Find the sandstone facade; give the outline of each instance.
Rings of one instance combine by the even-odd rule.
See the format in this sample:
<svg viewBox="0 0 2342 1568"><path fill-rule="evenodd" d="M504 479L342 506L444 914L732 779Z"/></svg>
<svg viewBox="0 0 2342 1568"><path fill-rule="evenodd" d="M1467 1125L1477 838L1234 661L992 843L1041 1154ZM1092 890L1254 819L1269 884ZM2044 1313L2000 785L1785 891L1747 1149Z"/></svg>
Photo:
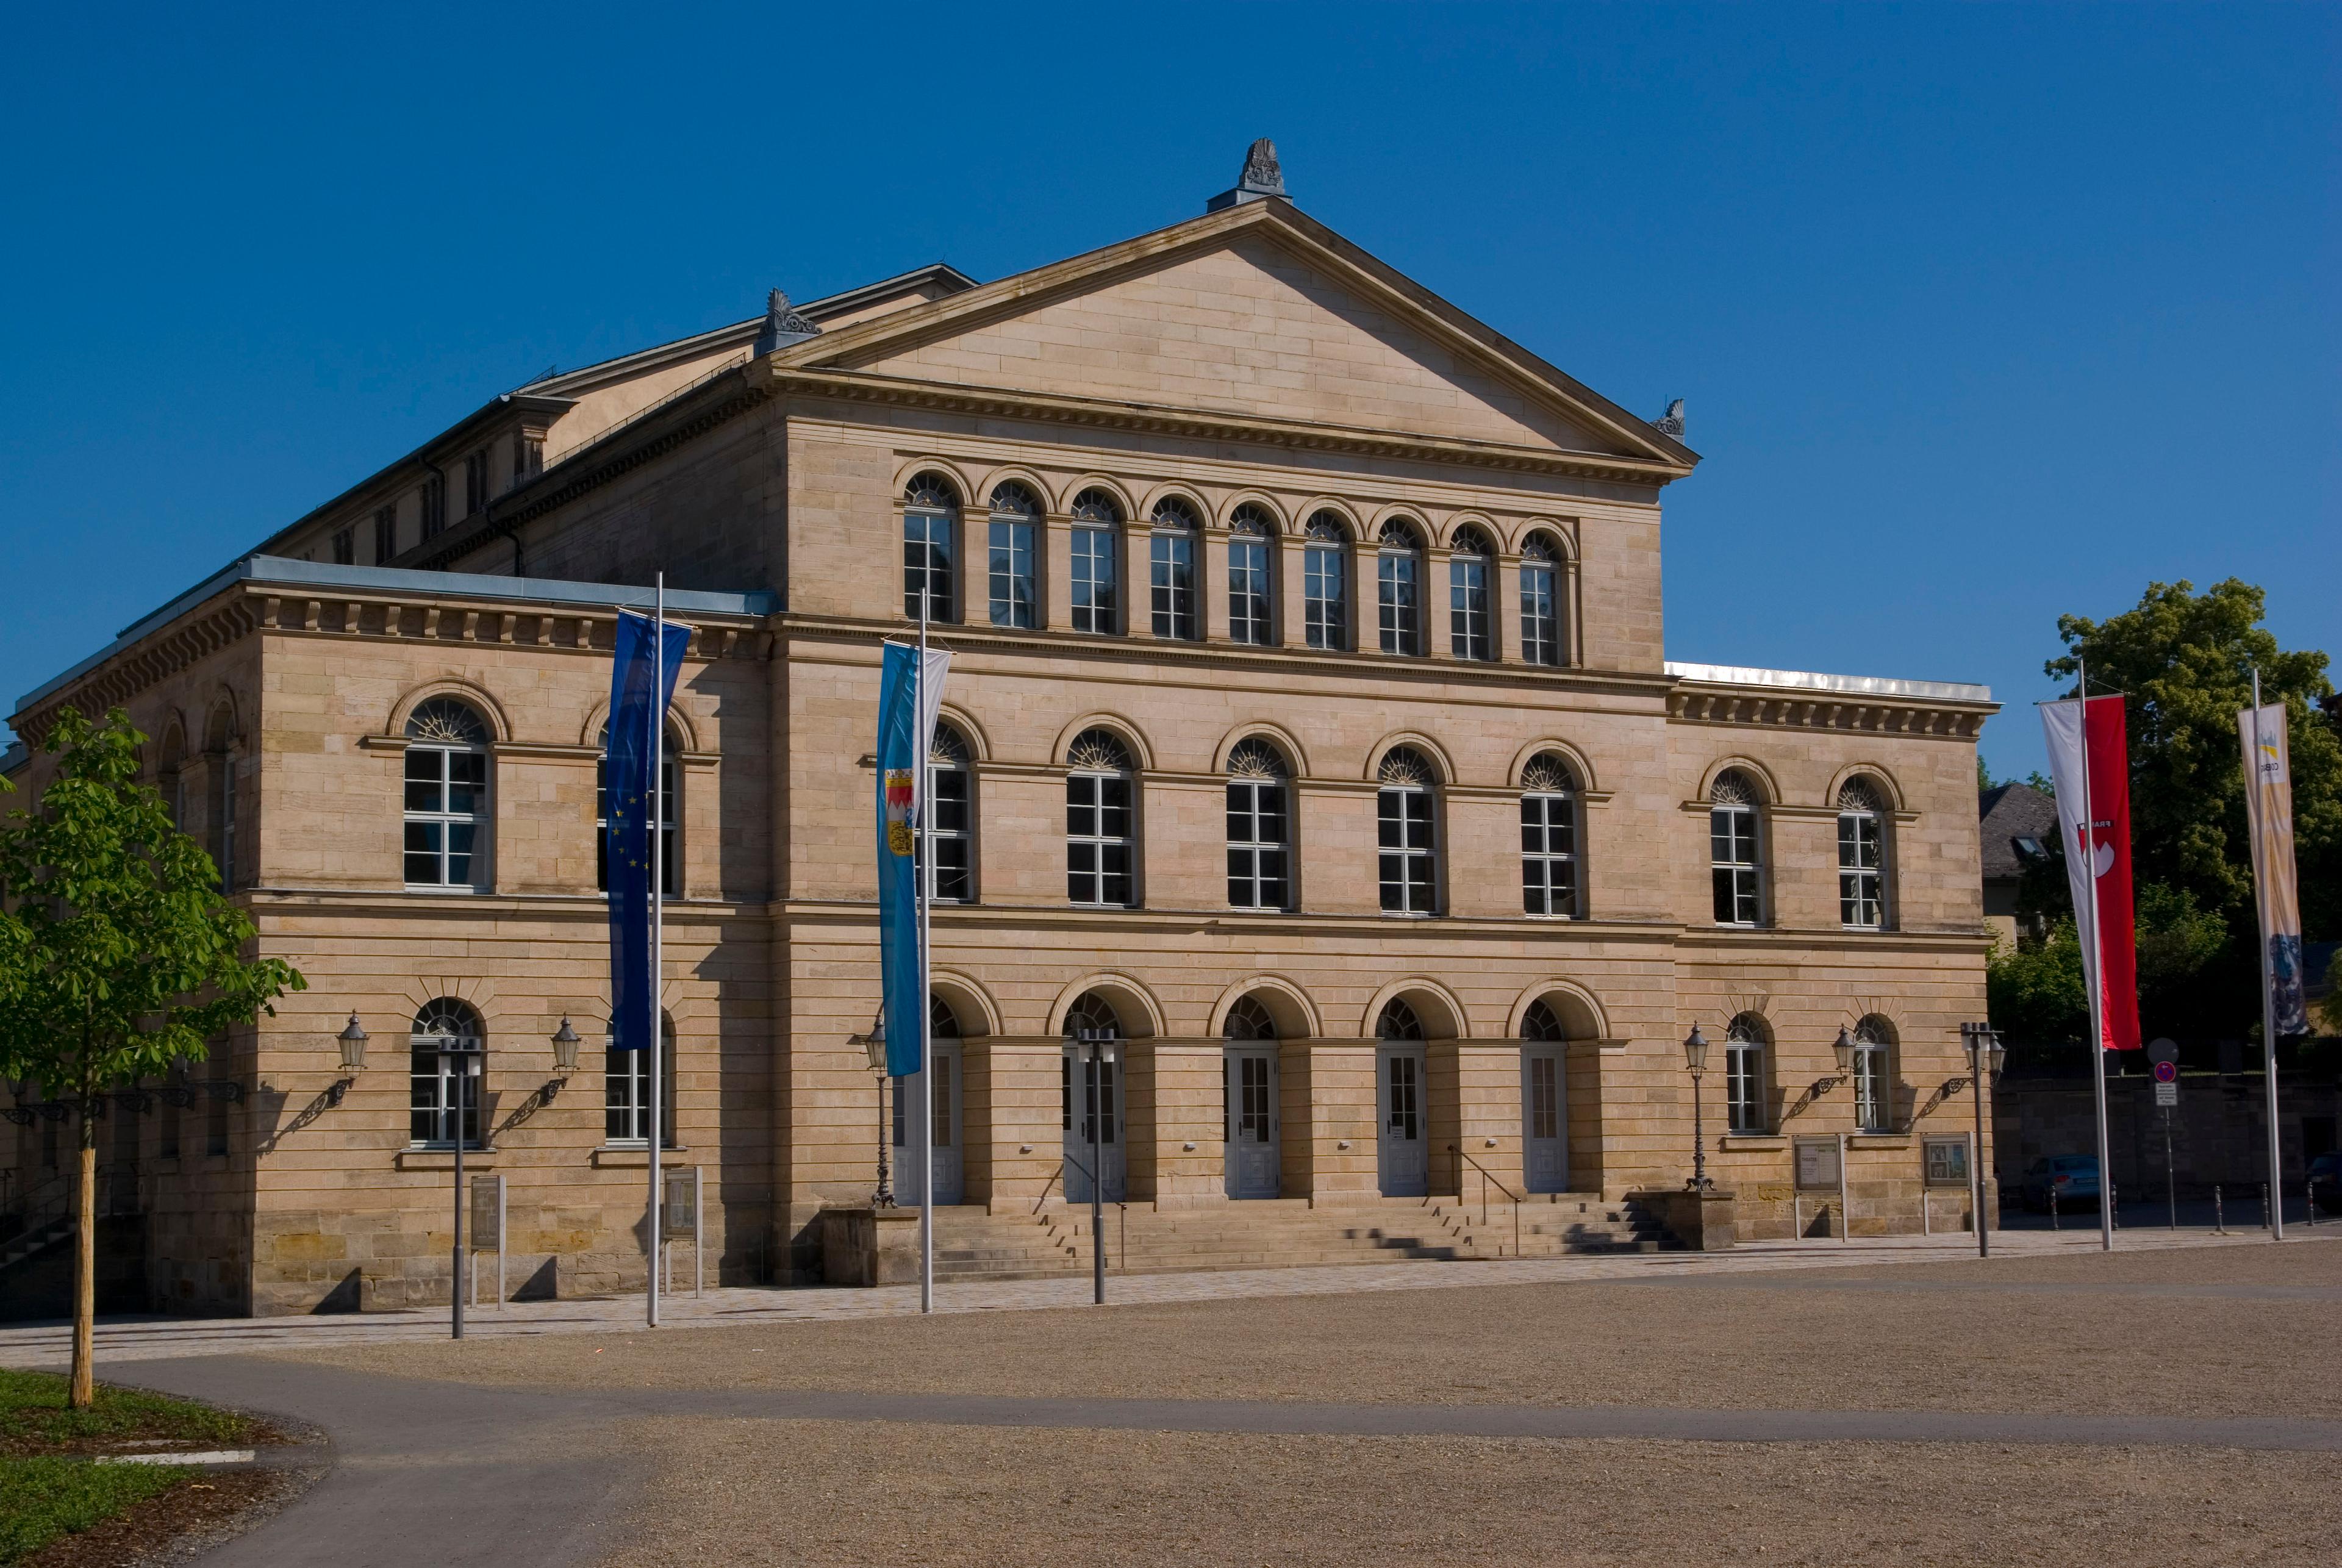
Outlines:
<svg viewBox="0 0 2342 1568"><path fill-rule="evenodd" d="M878 644L906 631L906 495L951 496L948 724L966 755L971 885L933 912L935 989L958 1031L951 1110L958 1198L1008 1213L1065 1193L1068 1018L1110 1016L1120 1037L1122 1196L1134 1204L1228 1204L1239 1046L1273 1061L1273 1193L1326 1205L1413 1202L1395 1158L1435 1194L1476 1181L1616 1195L1684 1182L1695 1143L1682 1038L1696 1023L1717 1044L1701 1088L1708 1171L1739 1196L1740 1235L1782 1235L1838 1198L1793 1199L1793 1135L1847 1134L1847 1196L1857 1234L1920 1228L1925 1140L1967 1126L1957 1024L1984 1014L1974 740L1992 704L1981 688L1669 664L1662 641L1659 494L1696 456L1296 212L1263 199L981 288L934 271L808 309L825 330L753 353L748 323L539 395L536 454L496 468L498 493L443 530L395 532L387 557L335 543L431 482L424 468L385 470L23 703L15 723L36 739L59 704L124 705L155 741L155 774L306 991L219 1047L195 1104L131 1117L157 1305L269 1312L446 1299L451 1151L414 1133L406 1029L441 998L463 1002L482 1031L489 1133L466 1164L507 1178L513 1283L555 1292L639 1287L645 1265L644 1144L611 1134L597 1045L609 996L595 791L614 611L661 569L694 635L674 723L680 879L667 907L664 994L676 1039L672 1164L702 1168L710 1257L726 1281L809 1278L824 1206L867 1202L884 1107L860 1044L878 1001L871 821ZM413 886L401 854L410 720L436 698L477 714L487 780L478 855L463 888ZM1103 731L1129 754L1133 890L1116 908L1069 900L1067 798L1077 738ZM1231 906L1226 812L1232 755L1265 741L1286 774L1290 892L1282 909ZM1386 762L1402 750L1429 764L1434 913L1386 914L1379 859ZM1565 916L1524 914L1522 797L1563 775L1578 890ZM1746 924L1716 923L1710 811L1727 774L1754 796L1759 912ZM995 624L989 533L1003 484L1032 499L1032 625ZM1079 501L1111 504L1123 612L1111 634L1076 629ZM1849 927L1840 900L1840 835L1848 784L1868 790L1884 849L1882 919ZM1149 582L1166 502L1195 519L1193 634L1156 634ZM1422 652L1382 650L1383 534L1394 520L1420 537ZM1320 517L1346 535L1343 647L1308 645L1306 528ZM1230 560L1237 524L1266 525L1267 641L1236 641ZM1450 617L1451 565L1476 537L1486 548L1488 657L1460 656ZM1727 1125L1725 1032L1740 1016L1767 1035L1748 1126ZM1525 658L1524 552L1552 556L1558 662ZM1832 1042L1861 1024L1882 1053L1864 1132ZM1393 1054L1418 1062L1413 1154L1391 1149ZM354 1012L373 1036L368 1065L336 1103L336 1033ZM549 1040L565 1017L589 1039L582 1069L563 1084ZM42 1171L37 1129L21 1129L13 1153L26 1180ZM1926 1223L1965 1223L1957 1191L1936 1195ZM1558 1083L1534 1087L1537 1048L1554 1051ZM1273 1041L1229 1039L1266 1015Z"/></svg>

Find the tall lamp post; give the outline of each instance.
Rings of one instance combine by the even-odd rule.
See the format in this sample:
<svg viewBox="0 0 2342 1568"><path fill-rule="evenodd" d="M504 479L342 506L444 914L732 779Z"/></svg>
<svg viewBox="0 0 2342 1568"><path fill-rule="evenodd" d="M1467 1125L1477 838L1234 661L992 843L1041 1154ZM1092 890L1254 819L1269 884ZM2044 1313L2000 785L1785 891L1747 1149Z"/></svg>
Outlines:
<svg viewBox="0 0 2342 1568"><path fill-rule="evenodd" d="M1704 1124L1700 1084L1707 1056L1708 1043L1696 1023L1683 1043L1686 1066L1692 1080L1695 1119L1695 1164L1693 1175L1686 1183L1686 1190L1705 1194L1713 1188L1713 1183L1705 1174Z"/></svg>
<svg viewBox="0 0 2342 1568"><path fill-rule="evenodd" d="M1984 1180L1985 1139L1984 1125L1984 1092L1987 1084L1996 1084L2005 1066L2006 1051L1996 1030L1987 1023L1964 1023L1959 1026L1969 1065L1976 1128L1971 1159L1973 1193L1972 1205L1979 1257L1988 1257L1988 1227L1986 1212Z"/></svg>
<svg viewBox="0 0 2342 1568"><path fill-rule="evenodd" d="M867 1034L852 1037L851 1043L863 1044L876 1087L877 1120L877 1183L871 1201L873 1209L893 1209L897 1203L891 1189L887 1151L889 1146L887 1106L886 1042L883 1018Z"/></svg>

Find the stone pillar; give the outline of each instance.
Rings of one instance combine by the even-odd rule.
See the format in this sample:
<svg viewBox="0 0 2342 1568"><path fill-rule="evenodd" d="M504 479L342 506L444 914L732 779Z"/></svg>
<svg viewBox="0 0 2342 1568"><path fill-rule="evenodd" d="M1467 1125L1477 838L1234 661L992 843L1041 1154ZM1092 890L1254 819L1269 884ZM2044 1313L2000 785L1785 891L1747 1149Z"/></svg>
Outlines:
<svg viewBox="0 0 2342 1568"><path fill-rule="evenodd" d="M1046 629L1062 632L1072 629L1070 594L1072 520L1068 514L1052 512L1046 515L1042 524L1041 560L1038 564L1036 592L1039 601L1036 621Z"/></svg>
<svg viewBox="0 0 2342 1568"><path fill-rule="evenodd" d="M1283 1184L1286 1196L1308 1196L1317 1204L1378 1196L1376 1052L1372 1039L1321 1039L1284 1043L1280 1048Z"/></svg>
<svg viewBox="0 0 2342 1568"><path fill-rule="evenodd" d="M1229 642L1229 544L1232 536L1226 530L1207 525L1196 532L1196 579L1200 598L1198 625L1205 641L1215 644Z"/></svg>
<svg viewBox="0 0 2342 1568"><path fill-rule="evenodd" d="M1421 596L1422 607L1422 647L1425 656L1440 657L1454 656L1450 607L1449 567L1450 551L1436 546L1426 549L1423 555Z"/></svg>
<svg viewBox="0 0 2342 1568"><path fill-rule="evenodd" d="M1506 1201L1506 1193L1496 1190L1498 1183L1514 1193L1525 1193L1522 1146L1521 1058L1518 1042L1458 1042L1457 1046L1457 1116L1460 1151L1471 1163L1464 1166L1462 1199L1476 1203L1480 1195L1480 1178L1473 1164L1486 1172L1491 1183L1489 1195L1492 1203Z"/></svg>
<svg viewBox="0 0 2342 1568"><path fill-rule="evenodd" d="M1461 1146L1459 1060L1458 1042L1452 1039L1433 1039L1426 1043L1425 1099L1428 1192L1434 1195L1454 1195L1466 1189L1458 1153Z"/></svg>
<svg viewBox="0 0 2342 1568"><path fill-rule="evenodd" d="M956 609L957 624L968 625L990 624L988 558L989 509L972 505L963 508L956 543L958 552L956 563Z"/></svg>
<svg viewBox="0 0 2342 1568"><path fill-rule="evenodd" d="M1152 1193L1159 1206L1188 1205L1225 1201L1224 1049L1220 1041L1158 1039L1148 1044L1152 1062L1151 1139ZM1135 1114L1130 1127L1135 1197L1141 1124Z"/></svg>
<svg viewBox="0 0 2342 1568"><path fill-rule="evenodd" d="M1519 557L1507 554L1492 558L1490 569L1496 580L1491 584L1492 639L1495 656L1498 662L1517 662L1523 655L1521 642L1522 614ZM1556 598L1561 585L1556 580Z"/></svg>
<svg viewBox="0 0 2342 1568"><path fill-rule="evenodd" d="M982 1075L971 1065L965 1088L964 1114L971 1193L979 1158L986 1173L985 1203L994 1213L1028 1212L1057 1174L1063 1152L1061 1060L1063 1042L1056 1037L995 1035L982 1038ZM970 1039L963 1048L973 1057L979 1043ZM1050 1195L1062 1198L1062 1185L1049 1185Z"/></svg>
<svg viewBox="0 0 2342 1568"><path fill-rule="evenodd" d="M1380 653L1377 570L1378 554L1370 541L1361 540L1351 554L1352 602L1350 607L1352 648L1362 653L1376 654Z"/></svg>

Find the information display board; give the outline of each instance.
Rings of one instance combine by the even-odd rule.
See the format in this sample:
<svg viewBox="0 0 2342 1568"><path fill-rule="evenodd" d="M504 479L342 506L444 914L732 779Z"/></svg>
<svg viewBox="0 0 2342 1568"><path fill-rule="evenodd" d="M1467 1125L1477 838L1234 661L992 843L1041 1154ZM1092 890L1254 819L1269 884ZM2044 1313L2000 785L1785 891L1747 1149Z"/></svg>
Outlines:
<svg viewBox="0 0 2342 1568"><path fill-rule="evenodd" d="M1928 1136L1922 1142L1924 1183L1929 1187L1966 1188L1969 1185L1968 1137L1962 1134L1956 1136Z"/></svg>
<svg viewBox="0 0 2342 1568"><path fill-rule="evenodd" d="M1840 1143L1835 1136L1800 1136L1794 1140L1796 1181L1798 1190L1807 1192L1826 1191L1835 1193L1841 1185Z"/></svg>

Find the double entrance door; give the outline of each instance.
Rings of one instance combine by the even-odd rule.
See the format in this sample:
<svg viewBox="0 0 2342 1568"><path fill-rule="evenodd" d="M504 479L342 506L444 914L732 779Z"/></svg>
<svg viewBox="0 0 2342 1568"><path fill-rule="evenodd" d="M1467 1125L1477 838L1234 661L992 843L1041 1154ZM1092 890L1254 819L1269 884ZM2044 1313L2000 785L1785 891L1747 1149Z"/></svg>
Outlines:
<svg viewBox="0 0 2342 1568"><path fill-rule="evenodd" d="M1230 1199L1270 1199L1280 1193L1281 1141L1275 1046L1228 1048L1224 1062L1226 1192Z"/></svg>
<svg viewBox="0 0 2342 1568"><path fill-rule="evenodd" d="M1522 1079L1524 1179L1527 1191L1543 1194L1568 1191L1566 1084L1564 1075L1564 1046L1556 1044L1528 1045L1523 1051Z"/></svg>
<svg viewBox="0 0 2342 1568"><path fill-rule="evenodd" d="M1377 1049L1378 1121L1378 1170L1380 1193L1386 1196L1424 1196L1428 1193L1428 1141L1426 1112L1426 1055L1424 1045L1384 1045Z"/></svg>
<svg viewBox="0 0 2342 1568"><path fill-rule="evenodd" d="M1121 1202L1126 1195L1126 1157L1125 1145L1121 1066L1119 1060L1097 1061L1099 1043L1086 1039L1065 1046L1061 1058L1061 1094L1063 1130L1063 1188L1068 1203L1086 1203L1092 1200L1092 1170L1096 1172L1100 1201Z"/></svg>
<svg viewBox="0 0 2342 1568"><path fill-rule="evenodd" d="M923 1073L889 1080L893 1087L891 1109L892 1131L893 1187L898 1203L915 1207L919 1203L922 1153L918 1150L915 1111L924 1094L934 1113L931 1145L926 1155L932 1160L935 1204L956 1205L963 1202L965 1188L962 1047L957 1042L933 1041L930 1044L932 1077Z"/></svg>

